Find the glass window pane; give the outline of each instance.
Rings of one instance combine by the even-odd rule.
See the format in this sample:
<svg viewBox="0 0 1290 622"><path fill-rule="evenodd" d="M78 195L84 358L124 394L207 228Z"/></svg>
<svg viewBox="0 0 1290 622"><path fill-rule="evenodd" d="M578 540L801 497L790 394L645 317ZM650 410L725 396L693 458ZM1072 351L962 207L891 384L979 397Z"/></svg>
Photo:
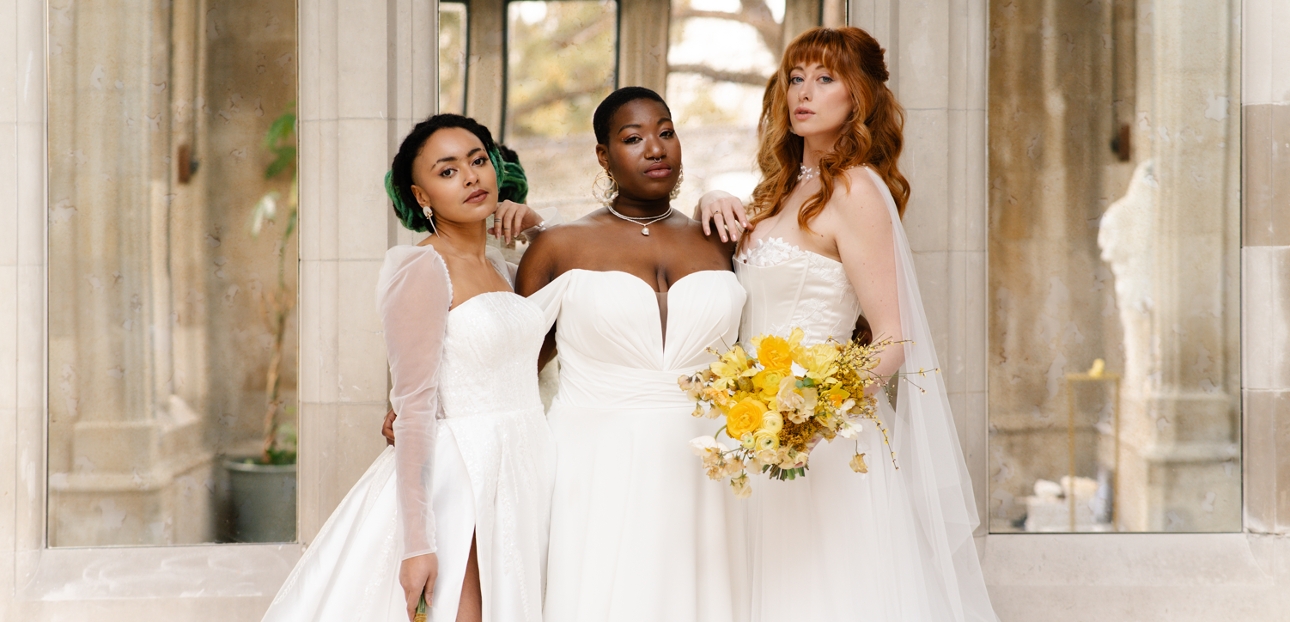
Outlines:
<svg viewBox="0 0 1290 622"><path fill-rule="evenodd" d="M596 105L614 89L617 47L617 4L610 1L563 0L550 2L526 0L508 3L508 20L505 143L518 153L530 180L529 204L536 208L558 206L566 219L574 219L598 207L591 195L591 185L597 170L591 120Z"/></svg>
<svg viewBox="0 0 1290 622"><path fill-rule="evenodd" d="M468 24L468 5L463 2L440 2L439 7L439 112L446 113L464 114L466 97Z"/></svg>
<svg viewBox="0 0 1290 622"><path fill-rule="evenodd" d="M1194 532L1239 531L1242 526L1240 431L1240 124L1239 1L1227 0L1155 7L1127 0L1088 4L1007 2L991 1L989 92L989 319L990 515L992 531L1161 531Z"/></svg>
<svg viewBox="0 0 1290 622"><path fill-rule="evenodd" d="M51 3L49 17L48 303L49 355L48 543L52 546L151 545L229 541L295 541L295 436L298 336L295 310L297 278L295 118L297 32L295 0L201 2L163 1Z"/></svg>
<svg viewBox="0 0 1290 622"><path fill-rule="evenodd" d="M785 0L674 0L670 27L669 66L666 97L675 115L684 145L685 179L677 205L693 205L706 190L719 189L748 197L759 178L754 165L757 146L756 130L765 83L777 67L784 40Z"/></svg>

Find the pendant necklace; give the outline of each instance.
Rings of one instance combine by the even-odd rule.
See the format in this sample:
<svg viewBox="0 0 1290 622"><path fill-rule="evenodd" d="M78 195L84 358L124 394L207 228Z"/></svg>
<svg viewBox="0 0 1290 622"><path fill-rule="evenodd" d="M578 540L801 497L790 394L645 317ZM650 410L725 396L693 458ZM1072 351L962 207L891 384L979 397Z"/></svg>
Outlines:
<svg viewBox="0 0 1290 622"><path fill-rule="evenodd" d="M632 217L622 214L614 209L612 205L605 205L610 213L623 220L642 226L641 235L646 236L650 236L649 225L662 221L671 216L673 212L673 208L669 206L668 210L659 216Z"/></svg>

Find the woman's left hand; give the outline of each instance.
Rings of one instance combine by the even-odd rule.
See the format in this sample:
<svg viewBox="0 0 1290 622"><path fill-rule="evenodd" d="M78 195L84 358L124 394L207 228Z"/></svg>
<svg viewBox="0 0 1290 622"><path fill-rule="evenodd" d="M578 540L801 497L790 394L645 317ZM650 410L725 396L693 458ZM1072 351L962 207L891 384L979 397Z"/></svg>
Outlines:
<svg viewBox="0 0 1290 622"><path fill-rule="evenodd" d="M503 239L506 245L510 245L517 235L528 229L542 224L542 217L526 205L507 201L500 201L494 216L494 223L488 232L499 239Z"/></svg>

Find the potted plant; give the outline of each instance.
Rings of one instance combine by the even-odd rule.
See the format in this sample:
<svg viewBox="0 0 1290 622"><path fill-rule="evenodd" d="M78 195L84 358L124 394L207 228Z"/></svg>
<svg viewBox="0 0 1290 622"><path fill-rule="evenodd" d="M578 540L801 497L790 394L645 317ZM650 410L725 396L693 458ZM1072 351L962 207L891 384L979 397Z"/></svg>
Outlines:
<svg viewBox="0 0 1290 622"><path fill-rule="evenodd" d="M292 422L279 423L282 413L294 413L294 408L284 406L280 395L284 340L290 316L295 306L295 293L286 282L287 246L295 232L298 210L298 191L295 136L296 114L290 108L272 122L262 144L275 158L265 169L265 180L290 174L291 183L289 193L285 198L276 190L263 195L252 210L249 227L252 237L259 237L266 224L286 220L277 244L277 278L275 287L265 289L261 296L261 309L272 337L271 353L266 372L266 404L263 416L263 439L259 455L224 459L224 466L228 474L232 534L230 539L243 542L286 542L295 540L296 514L296 432Z"/></svg>

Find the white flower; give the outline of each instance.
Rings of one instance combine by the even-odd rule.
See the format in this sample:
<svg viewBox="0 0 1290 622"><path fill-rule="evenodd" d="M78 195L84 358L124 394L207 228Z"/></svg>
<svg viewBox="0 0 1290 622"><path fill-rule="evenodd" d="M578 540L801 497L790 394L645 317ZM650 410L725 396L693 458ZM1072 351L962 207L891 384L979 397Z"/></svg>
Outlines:
<svg viewBox="0 0 1290 622"><path fill-rule="evenodd" d="M700 436L691 440L689 444L696 455L702 458L706 457L710 452L714 450L722 452L728 451L728 448L711 436Z"/></svg>
<svg viewBox="0 0 1290 622"><path fill-rule="evenodd" d="M746 475L741 475L731 479L730 484L736 497L736 498L743 499L749 497L751 493L751 489Z"/></svg>

